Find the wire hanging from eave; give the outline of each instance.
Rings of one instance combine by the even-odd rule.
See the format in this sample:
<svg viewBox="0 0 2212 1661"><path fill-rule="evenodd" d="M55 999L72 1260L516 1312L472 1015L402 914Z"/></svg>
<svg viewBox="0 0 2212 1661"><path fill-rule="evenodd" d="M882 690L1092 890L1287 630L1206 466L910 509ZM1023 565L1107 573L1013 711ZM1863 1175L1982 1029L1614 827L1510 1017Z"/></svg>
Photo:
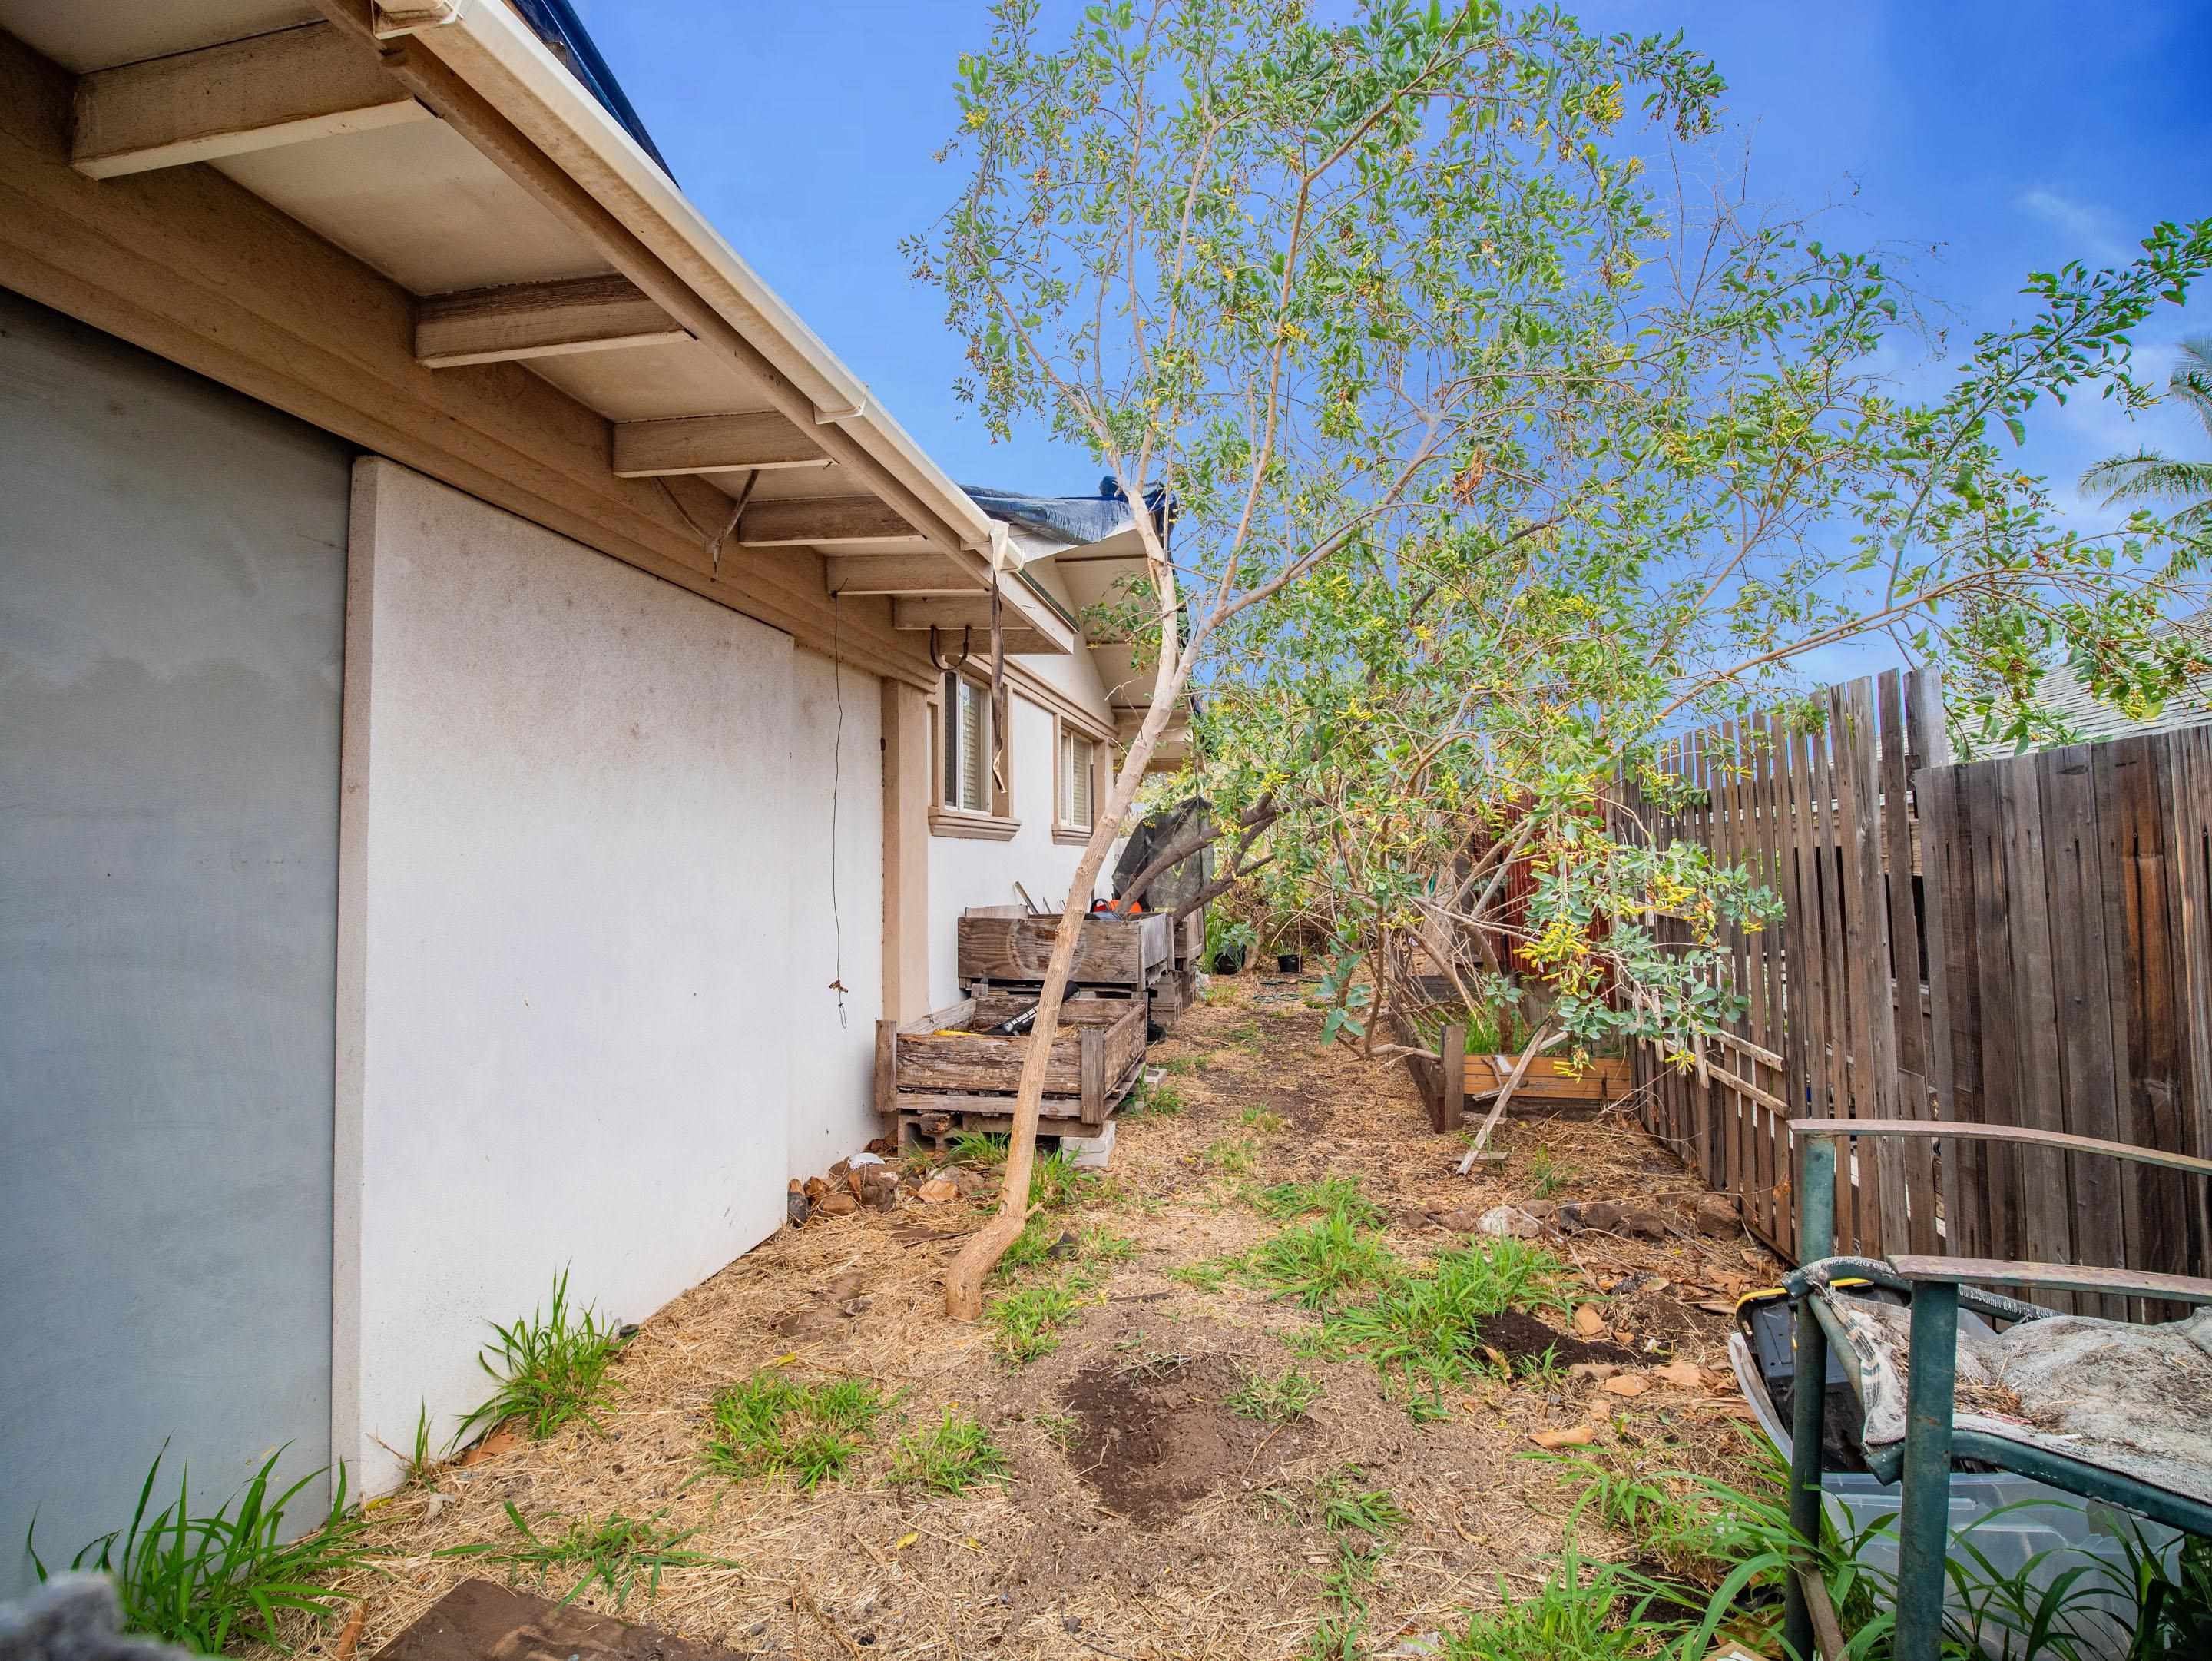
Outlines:
<svg viewBox="0 0 2212 1661"><path fill-rule="evenodd" d="M831 592L833 626L832 636L833 685L836 713L833 745L833 770L830 858L834 946L833 980L830 984L836 995L841 1031L848 1029L848 989L842 979L842 912L839 892L839 820L842 783L842 743L844 719L842 668L841 594Z"/></svg>

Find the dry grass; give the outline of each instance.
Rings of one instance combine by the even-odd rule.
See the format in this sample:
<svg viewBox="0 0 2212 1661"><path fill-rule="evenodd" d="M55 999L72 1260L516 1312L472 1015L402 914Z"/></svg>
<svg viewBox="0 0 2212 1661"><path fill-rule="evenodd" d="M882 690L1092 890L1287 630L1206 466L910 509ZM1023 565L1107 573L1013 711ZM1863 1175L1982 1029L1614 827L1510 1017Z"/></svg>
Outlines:
<svg viewBox="0 0 2212 1661"><path fill-rule="evenodd" d="M1561 1548L1567 1499L1549 1468L1522 1459L1534 1432L1589 1422L1632 1462L1722 1469L1736 1437L1729 1399L1661 1383L1631 1398L1561 1375L1479 1384L1451 1402L1446 1421L1416 1424L1366 1361L1303 1359L1286 1341L1311 1340L1317 1317L1233 1274L1210 1289L1169 1277L1174 1269L1250 1253L1286 1226L1245 1197L1255 1187L1356 1176L1382 1211L1382 1239L1407 1262L1459 1239L1426 1221L1428 1211L1530 1197L1541 1180L1563 1201L1690 1190L1679 1164L1619 1122L1508 1123L1497 1141L1511 1157L1468 1179L1452 1174L1462 1139L1431 1135L1403 1073L1322 1045L1299 983L1224 981L1154 1054L1176 1066L1184 1110L1123 1125L1109 1183L1063 1216L1134 1240L1126 1258L1044 1262L1004 1277L1001 1287L1064 1276L1086 1288L1055 1349L1021 1366L1002 1360L988 1325L954 1325L941 1314L940 1273L982 1208L957 1200L817 1222L779 1235L653 1317L621 1354L603 1436L580 1423L379 1505L372 1537L395 1552L387 1578L359 1577L367 1658L477 1565L438 1552L512 1536L506 1505L555 1532L576 1518L647 1517L688 1533L686 1548L738 1567L672 1568L624 1616L738 1653L793 1657L1238 1658L1295 1654L1323 1615L1329 1540L1263 1496L1356 1467L1361 1488L1392 1495L1407 1519L1365 1589L1372 1640L1453 1625L1455 1612L1496 1604L1498 1585L1534 1589ZM784 1356L792 1378L868 1380L896 1402L838 1475L810 1490L778 1478L733 1480L703 1465L716 1396ZM1686 1237L1657 1244L1586 1234L1553 1243L1590 1297L1635 1278L1605 1309L1615 1335L1723 1368L1726 1318L1696 1305L1774 1271L1747 1246ZM1209 1438L1194 1458L1201 1492L1144 1521L1101 1502L1090 1433L1097 1380L1129 1380ZM947 1495L886 1482L901 1439L939 1423L949 1407L981 1422L1009 1464L1006 1478ZM1279 1380L1293 1364L1322 1390L1302 1414L1269 1426L1231 1409L1238 1382ZM1249 1171L1206 1155L1267 1113L1283 1129L1252 1141ZM302 1655L333 1654L332 1639L301 1632Z"/></svg>

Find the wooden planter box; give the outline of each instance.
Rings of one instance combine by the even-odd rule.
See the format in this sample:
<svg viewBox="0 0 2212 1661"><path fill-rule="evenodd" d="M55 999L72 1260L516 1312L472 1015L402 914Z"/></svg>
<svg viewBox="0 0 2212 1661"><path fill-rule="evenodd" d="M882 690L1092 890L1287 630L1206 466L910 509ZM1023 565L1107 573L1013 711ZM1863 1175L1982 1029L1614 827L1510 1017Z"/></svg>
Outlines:
<svg viewBox="0 0 2212 1661"><path fill-rule="evenodd" d="M957 922L957 973L963 986L976 981L1042 983L1049 960L1060 919L1055 916L1007 915L998 908L962 915ZM1143 914L1133 916L1090 916L1085 920L1070 975L1070 985L1146 987L1170 964L1173 946L1170 920L1164 914Z"/></svg>
<svg viewBox="0 0 2212 1661"><path fill-rule="evenodd" d="M1464 1110L1492 1100L1512 1070L1516 1056L1464 1053L1465 1027L1455 1025L1444 1030L1443 1061L1411 1054L1402 1058L1437 1132L1457 1129ZM1515 1089L1508 1110L1602 1107L1627 1095L1634 1087L1632 1062L1626 1058L1599 1057L1571 1076L1565 1062L1552 1056L1535 1057ZM1407 1024L1393 1016L1393 1027L1399 1042L1410 1045L1421 1042Z"/></svg>
<svg viewBox="0 0 2212 1661"><path fill-rule="evenodd" d="M918 1114L964 1118L967 1129L1000 1127L973 1123L975 1116L1011 1118L1030 1036L994 1036L972 1030L998 1025L1027 1007L1033 999L991 994L902 1023L877 1023L876 1107L880 1114L907 1118ZM1078 995L1062 1005L1060 1027L1051 1045L1042 1116L1094 1130L1102 1126L1139 1079L1146 1054L1146 1002L1142 997L1106 998Z"/></svg>

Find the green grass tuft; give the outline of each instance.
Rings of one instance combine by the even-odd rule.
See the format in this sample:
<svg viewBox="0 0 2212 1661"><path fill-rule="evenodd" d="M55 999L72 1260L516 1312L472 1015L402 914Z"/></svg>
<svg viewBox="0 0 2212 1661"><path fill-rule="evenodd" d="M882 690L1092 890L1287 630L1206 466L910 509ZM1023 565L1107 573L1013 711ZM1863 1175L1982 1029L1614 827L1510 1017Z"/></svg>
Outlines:
<svg viewBox="0 0 2212 1661"><path fill-rule="evenodd" d="M1362 1353L1415 1401L1434 1407L1443 1389L1468 1383L1484 1367L1478 1328L1482 1318L1508 1309L1566 1312L1571 1306L1567 1267L1550 1252L1516 1239L1502 1238L1451 1248L1434 1256L1426 1273L1400 1275L1368 1302L1346 1308L1329 1320L1327 1335L1336 1353Z"/></svg>
<svg viewBox="0 0 2212 1661"><path fill-rule="evenodd" d="M937 1424L902 1439L886 1480L893 1486L916 1486L937 1494L957 1494L983 1482L1003 1480L1010 1471L1010 1462L981 1422L947 1407Z"/></svg>
<svg viewBox="0 0 2212 1661"><path fill-rule="evenodd" d="M950 1162L986 1165L1004 1165L1007 1157L1008 1138L1002 1133L963 1131L952 1136L948 1144L947 1158Z"/></svg>
<svg viewBox="0 0 2212 1661"><path fill-rule="evenodd" d="M1342 1219L1358 1227L1378 1227L1387 1218L1383 1208L1364 1195L1358 1177L1340 1176L1323 1178L1315 1183L1286 1182L1255 1190L1247 1196L1254 1206L1268 1216L1285 1220L1315 1214Z"/></svg>
<svg viewBox="0 0 2212 1661"><path fill-rule="evenodd" d="M550 1317L538 1312L507 1327L491 1323L499 1340L499 1365L494 1366L489 1348L479 1354L479 1364L498 1385L495 1395L462 1420L456 1440L463 1439L480 1422L489 1429L514 1418L524 1421L532 1438L543 1439L577 1417L600 1429L596 1410L610 1404L616 1384L607 1375L622 1342L611 1327L601 1324L591 1307L573 1311L568 1301L568 1271L564 1268L554 1279Z"/></svg>
<svg viewBox="0 0 2212 1661"><path fill-rule="evenodd" d="M1208 1168L1229 1175L1247 1175L1253 1170L1255 1146L1249 1138L1217 1139L1207 1145L1200 1154L1201 1163Z"/></svg>
<svg viewBox="0 0 2212 1661"><path fill-rule="evenodd" d="M1250 1260L1251 1278L1274 1289L1274 1296L1289 1299L1310 1310L1338 1307L1347 1297L1389 1282L1401 1273L1399 1262L1376 1234L1359 1228L1342 1216L1323 1216L1310 1223L1285 1228L1255 1250Z"/></svg>
<svg viewBox="0 0 2212 1661"><path fill-rule="evenodd" d="M336 1581L384 1554L363 1542L368 1523L357 1512L349 1516L343 1467L338 1469L330 1508L318 1528L295 1539L286 1521L301 1494L324 1471L311 1472L271 1498L275 1469L285 1449L273 1452L233 1498L210 1514L192 1514L187 1475L180 1475L177 1500L149 1517L148 1509L167 1449L166 1443L148 1472L129 1524L85 1546L71 1559L70 1570L106 1574L116 1585L125 1631L155 1637L206 1655L220 1654L228 1646L258 1642L284 1649L274 1628L283 1613L296 1610L327 1624L344 1608ZM41 1583L49 1573L35 1548L35 1515L25 1545Z"/></svg>
<svg viewBox="0 0 2212 1661"><path fill-rule="evenodd" d="M1188 1102L1180 1089L1164 1080L1158 1082L1144 1085L1133 1092L1118 1110L1120 1117L1133 1119L1152 1116L1176 1116L1184 1110Z"/></svg>
<svg viewBox="0 0 2212 1661"><path fill-rule="evenodd" d="M1042 1281L1006 1293L992 1300L985 1308L983 1320L994 1329L996 1348L1004 1364L1016 1368L1056 1349L1060 1342L1059 1329L1075 1317L1089 1300L1095 1284L1085 1275L1072 1274L1059 1279Z"/></svg>
<svg viewBox="0 0 2212 1661"><path fill-rule="evenodd" d="M657 1596L664 1569L697 1567L737 1567L736 1561L684 1548L699 1530L677 1530L659 1524L660 1512L642 1520L612 1512L596 1524L588 1518L568 1521L557 1538L539 1536L510 1500L503 1509L522 1542L482 1542L444 1549L433 1555L475 1558L519 1570L535 1570L542 1584L551 1571L582 1566L582 1574L559 1600L563 1606L595 1582L604 1586L620 1609L641 1573L648 1577L648 1596Z"/></svg>
<svg viewBox="0 0 2212 1661"><path fill-rule="evenodd" d="M1293 1367L1274 1379L1259 1376L1249 1378L1243 1387L1226 1398L1224 1405L1241 1416L1273 1425L1285 1423L1303 1417L1326 1393L1322 1383L1301 1369Z"/></svg>
<svg viewBox="0 0 2212 1661"><path fill-rule="evenodd" d="M1203 1292L1211 1293L1218 1292L1230 1278L1245 1272L1248 1267L1247 1259L1239 1256L1220 1256L1205 1259L1194 1263L1175 1267L1167 1271L1167 1277Z"/></svg>
<svg viewBox="0 0 2212 1661"><path fill-rule="evenodd" d="M1270 1110L1256 1107L1246 1107L1240 1115L1240 1123L1262 1135L1273 1135L1284 1129L1285 1122L1280 1116Z"/></svg>
<svg viewBox="0 0 2212 1661"><path fill-rule="evenodd" d="M708 1467L736 1478L787 1475L798 1488L809 1490L841 1475L867 1440L875 1421L890 1405L873 1382L861 1379L806 1382L789 1378L769 1367L716 1395L710 1408L714 1429L702 1454Z"/></svg>

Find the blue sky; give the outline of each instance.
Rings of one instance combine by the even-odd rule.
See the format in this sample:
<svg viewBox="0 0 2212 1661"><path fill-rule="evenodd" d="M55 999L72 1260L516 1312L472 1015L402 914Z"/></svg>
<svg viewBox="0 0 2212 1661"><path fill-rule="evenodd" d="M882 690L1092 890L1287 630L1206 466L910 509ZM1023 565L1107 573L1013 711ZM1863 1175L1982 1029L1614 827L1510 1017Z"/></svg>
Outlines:
<svg viewBox="0 0 2212 1661"><path fill-rule="evenodd" d="M1685 31L1728 77L1732 159L1747 145L1753 195L1800 211L1833 204L1820 228L1827 242L1894 250L1960 345L2019 314L2024 273L2067 259L2121 261L2152 222L2212 215L2212 4L2204 0L1846 0L1818 7L1794 0L1613 0L1578 9L1593 28ZM715 0L579 0L579 9L686 191L956 479L1044 492L1087 492L1097 472L1083 455L1034 435L995 446L947 392L961 364L933 293L911 282L896 245L939 211L959 181L930 158L951 127L952 62L988 35L988 14L978 0L848 0L836 6ZM2081 401L2034 425L2027 460L2067 488L2086 464L2136 441L2201 454L2206 440L2192 421L2163 411L2131 426L2106 405ZM2138 335L2145 367L2162 380L2172 341L2212 327L2212 292L2202 292L2184 313L2167 307Z"/></svg>

